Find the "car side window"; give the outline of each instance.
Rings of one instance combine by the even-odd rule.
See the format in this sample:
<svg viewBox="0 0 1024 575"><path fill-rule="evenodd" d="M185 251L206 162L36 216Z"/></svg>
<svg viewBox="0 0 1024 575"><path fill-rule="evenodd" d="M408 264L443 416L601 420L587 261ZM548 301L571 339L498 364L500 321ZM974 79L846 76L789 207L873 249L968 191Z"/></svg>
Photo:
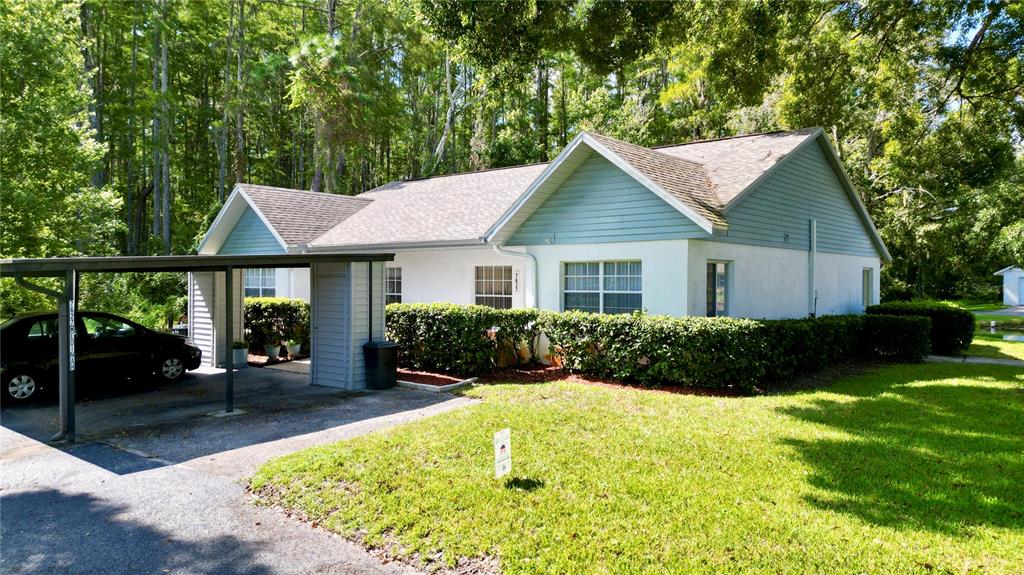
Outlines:
<svg viewBox="0 0 1024 575"><path fill-rule="evenodd" d="M52 338L56 338L58 334L58 328L57 321L54 317L53 319L45 319L34 322L30 327L27 336L29 341L40 341Z"/></svg>
<svg viewBox="0 0 1024 575"><path fill-rule="evenodd" d="M130 325L124 322L110 318L102 317L91 317L85 316L82 320L89 338L95 339L118 338L131 337L135 335L135 329Z"/></svg>

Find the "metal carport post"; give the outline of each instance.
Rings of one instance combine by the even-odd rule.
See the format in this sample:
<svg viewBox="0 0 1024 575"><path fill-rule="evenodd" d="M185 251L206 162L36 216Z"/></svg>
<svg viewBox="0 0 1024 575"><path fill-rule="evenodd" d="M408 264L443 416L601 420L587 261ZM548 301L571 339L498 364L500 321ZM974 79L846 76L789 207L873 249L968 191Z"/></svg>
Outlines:
<svg viewBox="0 0 1024 575"><path fill-rule="evenodd" d="M231 279L235 268L311 267L314 263L340 263L393 261L394 253L347 254L296 253L280 255L213 255L78 257L21 259L0 260L0 278L14 278L18 285L57 299L58 306L60 432L51 439L75 442L75 319L78 296L78 277L81 272L178 272L201 271L226 273L226 285L225 352L227 363L225 374L225 413L234 411L234 379L231 347L233 336L233 288ZM28 282L27 277L64 277L64 293Z"/></svg>

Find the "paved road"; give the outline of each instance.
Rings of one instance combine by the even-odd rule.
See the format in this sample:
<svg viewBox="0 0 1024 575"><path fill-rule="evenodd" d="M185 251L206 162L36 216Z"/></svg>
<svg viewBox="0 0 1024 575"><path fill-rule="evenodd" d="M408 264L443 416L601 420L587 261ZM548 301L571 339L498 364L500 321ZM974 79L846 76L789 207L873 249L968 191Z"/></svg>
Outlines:
<svg viewBox="0 0 1024 575"><path fill-rule="evenodd" d="M307 446L349 437L466 405L471 400L405 390L313 397L317 402L300 407L293 402L283 411L251 405L248 413L231 418L194 417L129 428L110 426L106 433L95 430L88 441L60 450L26 436L27 413L5 410L0 436L0 569L3 574L82 573L118 574L175 573L245 574L338 573L397 574L416 572L396 563L384 564L354 544L288 517L278 510L252 506L243 486L245 478L266 459ZM21 424L22 434L9 428L6 420Z"/></svg>

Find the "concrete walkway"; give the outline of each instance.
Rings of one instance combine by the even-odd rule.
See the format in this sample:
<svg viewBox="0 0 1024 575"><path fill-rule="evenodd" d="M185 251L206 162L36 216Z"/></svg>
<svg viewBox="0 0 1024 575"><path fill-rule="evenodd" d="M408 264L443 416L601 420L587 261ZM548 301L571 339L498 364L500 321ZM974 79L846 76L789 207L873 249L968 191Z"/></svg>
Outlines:
<svg viewBox="0 0 1024 575"><path fill-rule="evenodd" d="M992 315L1024 318L1024 306L1012 306L1004 309L979 312L976 312L987 315Z"/></svg>
<svg viewBox="0 0 1024 575"><path fill-rule="evenodd" d="M5 574L100 573L105 575L154 573L207 574L296 574L319 573L406 574L416 571L396 563L383 563L357 545L289 517L278 510L254 506L244 488L246 478L267 459L305 447L335 441L455 409L471 403L469 399L397 389L373 393L314 396L316 403L277 411L253 405L242 415L223 418L200 416L155 425L95 431L87 442L59 449L28 437L36 433L9 429L7 420L26 425L36 420L5 408L0 436L0 572ZM305 377L277 372L274 380L293 378L295 385ZM261 378L274 372L259 370Z"/></svg>
<svg viewBox="0 0 1024 575"><path fill-rule="evenodd" d="M1016 366L1024 368L1024 361L1009 359L980 357L960 356L948 356L930 355L925 358L925 362L942 363L982 364L987 365L999 365Z"/></svg>

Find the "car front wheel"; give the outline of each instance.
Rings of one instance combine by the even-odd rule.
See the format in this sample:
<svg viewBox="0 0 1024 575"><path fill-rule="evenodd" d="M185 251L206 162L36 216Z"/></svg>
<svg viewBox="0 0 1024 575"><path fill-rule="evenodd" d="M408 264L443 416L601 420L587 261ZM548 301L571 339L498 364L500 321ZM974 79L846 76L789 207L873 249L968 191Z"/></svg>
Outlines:
<svg viewBox="0 0 1024 575"><path fill-rule="evenodd" d="M166 356L158 364L156 369L157 375L161 381L176 381L182 378L186 371L185 365L179 357L175 356Z"/></svg>
<svg viewBox="0 0 1024 575"><path fill-rule="evenodd" d="M23 369L14 371L4 378L4 390L7 398L19 402L25 402L36 397L40 394L40 379L37 373L28 369Z"/></svg>

